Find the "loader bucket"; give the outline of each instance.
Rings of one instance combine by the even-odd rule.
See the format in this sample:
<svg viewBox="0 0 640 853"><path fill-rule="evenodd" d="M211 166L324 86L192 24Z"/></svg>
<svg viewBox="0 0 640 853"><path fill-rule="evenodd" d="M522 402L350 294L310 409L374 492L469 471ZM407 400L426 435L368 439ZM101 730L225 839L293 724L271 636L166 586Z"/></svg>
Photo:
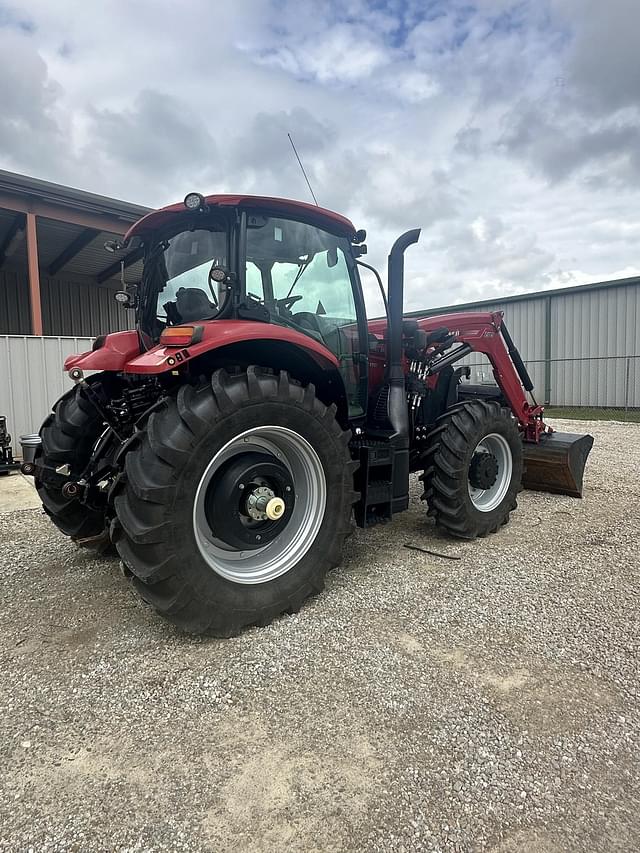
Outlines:
<svg viewBox="0 0 640 853"><path fill-rule="evenodd" d="M594 441L593 436L554 432L541 435L539 443L524 442L524 471L522 480L523 488L578 497L582 497L583 477L586 461Z"/></svg>

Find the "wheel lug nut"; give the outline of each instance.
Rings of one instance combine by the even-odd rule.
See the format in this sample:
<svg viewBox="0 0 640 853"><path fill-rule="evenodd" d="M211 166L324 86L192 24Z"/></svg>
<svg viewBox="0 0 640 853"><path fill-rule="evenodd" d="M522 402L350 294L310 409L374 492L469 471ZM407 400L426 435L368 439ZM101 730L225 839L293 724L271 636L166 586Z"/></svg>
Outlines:
<svg viewBox="0 0 640 853"><path fill-rule="evenodd" d="M243 483L240 483L238 487L240 491L241 490L244 490L245 486Z"/></svg>
<svg viewBox="0 0 640 853"><path fill-rule="evenodd" d="M256 541L261 541L261 535L256 535Z"/></svg>

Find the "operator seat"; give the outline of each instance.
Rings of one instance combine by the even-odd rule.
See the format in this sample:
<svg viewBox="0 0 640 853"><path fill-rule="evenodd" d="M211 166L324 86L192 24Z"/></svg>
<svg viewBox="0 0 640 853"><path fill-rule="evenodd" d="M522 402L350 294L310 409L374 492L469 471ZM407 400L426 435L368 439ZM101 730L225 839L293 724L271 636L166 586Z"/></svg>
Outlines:
<svg viewBox="0 0 640 853"><path fill-rule="evenodd" d="M290 319L298 329L319 342L324 343L323 335L320 330L316 315L310 312L299 312L299 313L291 315Z"/></svg>
<svg viewBox="0 0 640 853"><path fill-rule="evenodd" d="M318 320L317 315L311 312L304 311L293 314L292 317L293 321L302 328L321 334L322 332Z"/></svg>
<svg viewBox="0 0 640 853"><path fill-rule="evenodd" d="M191 322L212 317L217 312L217 308L208 298L205 292L199 288L188 288L180 287L176 294L175 304L182 322Z"/></svg>

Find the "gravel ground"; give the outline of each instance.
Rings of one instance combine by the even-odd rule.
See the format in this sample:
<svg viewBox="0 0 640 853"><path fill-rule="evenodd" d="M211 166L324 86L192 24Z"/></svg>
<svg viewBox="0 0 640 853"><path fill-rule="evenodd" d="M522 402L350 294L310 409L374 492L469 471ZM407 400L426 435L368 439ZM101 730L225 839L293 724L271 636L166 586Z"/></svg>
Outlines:
<svg viewBox="0 0 640 853"><path fill-rule="evenodd" d="M69 544L36 509L0 515L0 765L0 850L5 851L326 851L630 851L640 849L639 660L640 424L557 422L556 427L595 434L584 500L523 492L518 512L498 535L469 544L438 537L414 491L411 509L392 524L350 538L342 567L328 578L327 591L294 616L227 641L191 639L177 634L134 598L115 561L99 560ZM454 561L404 549L409 542L462 558Z"/></svg>

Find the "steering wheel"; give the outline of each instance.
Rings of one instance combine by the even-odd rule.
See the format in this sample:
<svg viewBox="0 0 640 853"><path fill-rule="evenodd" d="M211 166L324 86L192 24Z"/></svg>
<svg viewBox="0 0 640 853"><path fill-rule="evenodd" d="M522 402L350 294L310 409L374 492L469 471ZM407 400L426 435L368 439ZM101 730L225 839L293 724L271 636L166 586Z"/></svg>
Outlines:
<svg viewBox="0 0 640 853"><path fill-rule="evenodd" d="M297 294L297 295L285 297L281 299L276 299L275 302L278 307L282 307L289 311L292 305L303 298L303 294Z"/></svg>

